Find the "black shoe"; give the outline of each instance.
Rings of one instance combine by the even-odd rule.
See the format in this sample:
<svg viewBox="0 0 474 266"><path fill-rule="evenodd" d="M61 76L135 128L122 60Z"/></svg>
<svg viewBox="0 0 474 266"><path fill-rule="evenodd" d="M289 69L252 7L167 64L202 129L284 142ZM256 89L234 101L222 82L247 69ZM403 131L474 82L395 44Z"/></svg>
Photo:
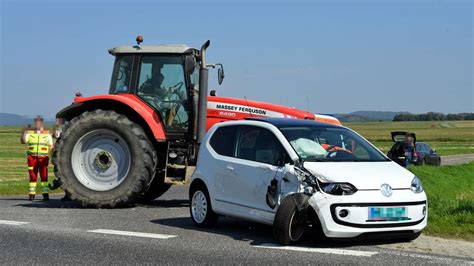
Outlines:
<svg viewBox="0 0 474 266"><path fill-rule="evenodd" d="M43 200L45 201L49 201L49 195L50 194L46 193L44 194L43 195Z"/></svg>
<svg viewBox="0 0 474 266"><path fill-rule="evenodd" d="M35 195L29 195L29 201L33 201L35 197Z"/></svg>

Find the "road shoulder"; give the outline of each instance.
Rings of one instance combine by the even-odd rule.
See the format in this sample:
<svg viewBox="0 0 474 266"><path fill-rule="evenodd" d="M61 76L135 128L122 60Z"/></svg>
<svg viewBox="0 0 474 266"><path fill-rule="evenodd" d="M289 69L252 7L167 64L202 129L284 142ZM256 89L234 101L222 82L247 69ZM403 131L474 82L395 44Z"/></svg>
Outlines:
<svg viewBox="0 0 474 266"><path fill-rule="evenodd" d="M455 240L447 239L436 237L422 235L412 242L404 243L385 244L378 246L382 248L397 250L400 251L429 253L447 256L461 257L465 258L474 259L474 242L465 241L461 240Z"/></svg>

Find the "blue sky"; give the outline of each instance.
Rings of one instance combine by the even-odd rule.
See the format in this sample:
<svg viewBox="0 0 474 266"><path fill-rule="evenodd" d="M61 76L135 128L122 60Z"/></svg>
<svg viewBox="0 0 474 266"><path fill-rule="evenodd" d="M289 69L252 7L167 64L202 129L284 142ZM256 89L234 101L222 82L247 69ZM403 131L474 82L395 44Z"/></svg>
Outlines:
<svg viewBox="0 0 474 266"><path fill-rule="evenodd" d="M366 110L423 112L430 111L453 112L473 112L473 1L263 1L213 2L157 1L17 1L0 0L1 10L1 64L0 111L28 115L41 114L51 118L60 109L70 103L76 90L88 95L108 93L113 59L106 51L113 46L132 45L136 35L144 35L146 45L165 43L184 43L198 48L205 40L210 39L209 61L224 63L227 79L218 87L213 72L210 87L218 90L218 95L267 101L323 113L336 113Z"/></svg>

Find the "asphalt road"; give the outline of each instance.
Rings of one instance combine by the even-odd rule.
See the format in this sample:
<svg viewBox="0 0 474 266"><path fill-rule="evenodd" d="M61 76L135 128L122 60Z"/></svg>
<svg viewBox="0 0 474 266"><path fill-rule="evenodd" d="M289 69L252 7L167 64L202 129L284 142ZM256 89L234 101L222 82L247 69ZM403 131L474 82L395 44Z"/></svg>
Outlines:
<svg viewBox="0 0 474 266"><path fill-rule="evenodd" d="M104 210L79 208L72 202L61 202L57 197L48 202L38 201L31 203L20 197L0 197L0 264L128 264L132 263L141 264L255 264L366 264L388 265L423 264L429 263L440 264L473 265L474 261L464 258L393 250L379 247L380 242L337 242L327 241L320 242L309 238L296 247L283 247L276 245L272 237L271 227L223 217L215 228L208 230L202 230L194 227L189 217L187 194L188 186L175 186L160 199L151 204L132 208Z"/></svg>
<svg viewBox="0 0 474 266"><path fill-rule="evenodd" d="M445 156L441 156L441 165L454 165L467 163L473 161L474 161L474 154L462 154L458 155L453 155Z"/></svg>

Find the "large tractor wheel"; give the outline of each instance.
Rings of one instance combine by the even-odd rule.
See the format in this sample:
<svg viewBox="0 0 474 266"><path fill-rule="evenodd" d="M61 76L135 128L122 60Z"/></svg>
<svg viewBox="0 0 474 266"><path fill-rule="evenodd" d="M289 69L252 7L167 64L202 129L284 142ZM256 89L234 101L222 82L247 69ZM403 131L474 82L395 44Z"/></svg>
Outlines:
<svg viewBox="0 0 474 266"><path fill-rule="evenodd" d="M166 192L168 191L171 186L171 184L169 184L165 183L165 177L164 172L156 172L155 177L149 187L140 200L141 203L147 203L161 196Z"/></svg>
<svg viewBox="0 0 474 266"><path fill-rule="evenodd" d="M136 202L146 190L149 183L154 174L157 161L157 156L152 144L141 127L130 120L125 116L109 110L95 110L90 112L85 112L71 120L69 125L58 139L53 157L53 161L56 176L62 183L61 187L70 195L71 199L85 207L106 208L111 208L130 205Z"/></svg>

